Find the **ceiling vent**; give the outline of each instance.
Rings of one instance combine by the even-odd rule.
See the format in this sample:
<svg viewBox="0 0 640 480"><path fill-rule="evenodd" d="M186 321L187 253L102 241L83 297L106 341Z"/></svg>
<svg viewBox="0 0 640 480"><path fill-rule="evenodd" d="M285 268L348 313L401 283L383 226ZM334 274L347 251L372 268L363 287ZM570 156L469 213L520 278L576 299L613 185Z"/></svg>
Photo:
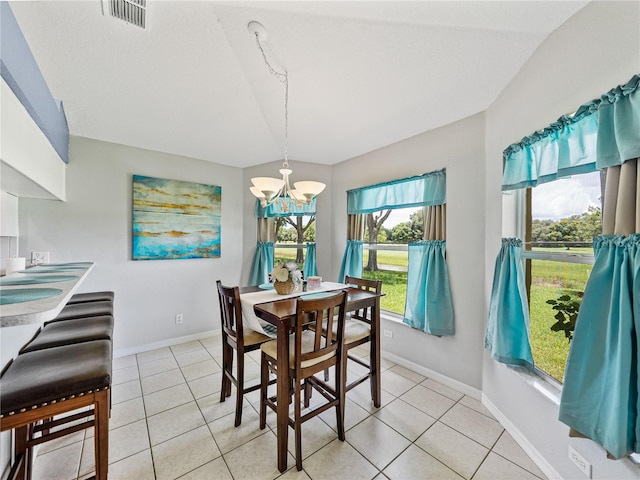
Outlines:
<svg viewBox="0 0 640 480"><path fill-rule="evenodd" d="M146 12L146 0L109 0L107 1L110 14L114 17L122 20L126 22L144 29L145 28Z"/></svg>

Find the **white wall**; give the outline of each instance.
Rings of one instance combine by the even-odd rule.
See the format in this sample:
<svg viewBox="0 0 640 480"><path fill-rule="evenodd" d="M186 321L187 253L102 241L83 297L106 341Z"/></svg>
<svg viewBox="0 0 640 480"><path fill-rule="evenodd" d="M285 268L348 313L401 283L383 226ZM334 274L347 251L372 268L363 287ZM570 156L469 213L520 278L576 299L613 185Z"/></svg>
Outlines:
<svg viewBox="0 0 640 480"><path fill-rule="evenodd" d="M456 336L439 338L394 322L384 322L383 329L393 331L393 339L384 338L383 350L417 365L440 373L475 389L481 389L482 383L481 366L484 317L482 291L485 267L483 262L484 216L483 208L484 188L484 116L480 114L439 129L419 135L334 166L331 184L333 189L332 277L337 278L347 236L346 191L355 188L447 168L447 260L455 317Z"/></svg>
<svg viewBox="0 0 640 480"><path fill-rule="evenodd" d="M72 137L67 175L67 202L27 199L20 199L21 252L49 251L53 262L92 260L97 264L79 291L112 290L116 293L114 347L116 351L138 347L219 328L219 310L215 285L217 278L234 285L240 282L242 268L243 202L241 169L172 155L82 138ZM218 185L222 187L222 234L221 257L216 259L131 261L132 193L132 174ZM174 316L178 313L184 314L184 323L176 326Z"/></svg>
<svg viewBox="0 0 640 480"><path fill-rule="evenodd" d="M633 74L640 72L640 2L592 2L570 19L544 42L517 76L487 111L486 194L485 218L486 226L486 250L477 254L484 255L486 268L484 279L486 312L492 278L493 263L500 247L501 227L501 200L500 187L502 168L502 151L510 144L554 121L563 114L573 111L580 105L629 80ZM590 440L568 439L568 427L558 421L558 406L510 370L492 361L484 354L483 392L486 397L544 458L552 472L565 478L586 478L567 458L568 445L572 445L593 464L593 478L600 479L608 478L627 479L640 477L640 467L631 464L628 460L612 461L606 459L605 452Z"/></svg>

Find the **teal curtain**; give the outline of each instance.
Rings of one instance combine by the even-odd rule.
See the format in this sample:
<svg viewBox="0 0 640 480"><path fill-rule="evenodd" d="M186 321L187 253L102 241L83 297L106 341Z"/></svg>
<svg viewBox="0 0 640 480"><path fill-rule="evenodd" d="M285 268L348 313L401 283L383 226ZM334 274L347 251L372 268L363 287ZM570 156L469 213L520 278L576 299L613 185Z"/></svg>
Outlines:
<svg viewBox="0 0 640 480"><path fill-rule="evenodd" d="M317 276L316 259L316 243L312 242L307 242L306 255L303 270L305 278L307 278L310 276Z"/></svg>
<svg viewBox="0 0 640 480"><path fill-rule="evenodd" d="M601 444L614 458L620 458L631 452L640 452L640 368L638 348L640 344L640 233L627 237L616 235L602 235L594 240L595 263L585 289L567 362L561 399L559 419L576 431Z"/></svg>
<svg viewBox="0 0 640 480"><path fill-rule="evenodd" d="M274 263L274 242L258 242L256 248L248 283L250 285L260 285L269 281L269 273L272 271Z"/></svg>
<svg viewBox="0 0 640 480"><path fill-rule="evenodd" d="M362 278L363 247L363 240L348 240L345 250L342 262L338 279L339 282L344 282L346 275Z"/></svg>
<svg viewBox="0 0 640 480"><path fill-rule="evenodd" d="M597 165L600 169L621 164L631 159L640 157L640 76L636 75L625 85L616 87L602 96L598 109L599 119L597 155Z"/></svg>
<svg viewBox="0 0 640 480"><path fill-rule="evenodd" d="M281 202L276 202L266 207L262 207L260 200L256 198L255 215L256 218L284 217L297 216L312 216L316 214L316 198L313 198L309 204L305 203L299 208L296 202L288 203L287 211L283 211L283 206Z"/></svg>
<svg viewBox="0 0 640 480"><path fill-rule="evenodd" d="M509 147L503 152L504 164L502 187L503 191L534 186L566 176L595 171L596 167L597 134L598 126L597 105L593 103L582 107L578 111L573 117L563 116L541 132L537 132L525 138L520 142Z"/></svg>
<svg viewBox="0 0 640 480"><path fill-rule="evenodd" d="M415 328L420 329L427 333L440 336L447 335L455 335L454 318L447 266L445 256L446 242L441 240L421 241L408 243L408 270L407 291L405 311L403 322Z"/></svg>
<svg viewBox="0 0 640 480"><path fill-rule="evenodd" d="M378 184L347 191L347 214L359 214L375 212L380 210L424 206L440 205L446 203L446 169L428 173L422 175Z"/></svg>
<svg viewBox="0 0 640 480"><path fill-rule="evenodd" d="M589 172L621 164L630 159L640 157L640 75L635 75L627 84L616 87L602 96L583 105L571 116L563 116L542 131L536 132L509 146L503 153L504 167L503 172L502 191L530 187L565 176Z"/></svg>
<svg viewBox="0 0 640 480"><path fill-rule="evenodd" d="M529 315L523 267L521 259L522 247L522 241L515 238L504 238L502 242L502 246L496 261L490 302L488 319L485 335L485 348L490 351L492 359L508 365L519 366L534 369L529 337Z"/></svg>

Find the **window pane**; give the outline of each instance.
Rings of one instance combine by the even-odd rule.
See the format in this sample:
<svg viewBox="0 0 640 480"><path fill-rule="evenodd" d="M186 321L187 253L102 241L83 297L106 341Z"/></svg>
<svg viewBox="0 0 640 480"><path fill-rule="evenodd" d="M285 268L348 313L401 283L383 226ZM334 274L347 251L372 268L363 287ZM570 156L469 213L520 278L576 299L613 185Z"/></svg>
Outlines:
<svg viewBox="0 0 640 480"><path fill-rule="evenodd" d="M280 261L294 261L298 263L299 269L303 269L306 253L306 245L298 248L292 246L298 244L302 245L306 242L315 242L315 216L292 216L290 217L280 217L276 219L276 244L274 250L274 260L276 263ZM283 247L288 244L293 247Z"/></svg>
<svg viewBox="0 0 640 480"><path fill-rule="evenodd" d="M408 242L422 239L423 233L422 215L423 209L414 207L404 209L384 210L366 215L363 258L363 274L365 278L382 280L382 290L385 295L381 300L381 309L404 315L406 296L408 259L408 253L406 249Z"/></svg>
<svg viewBox="0 0 640 480"><path fill-rule="evenodd" d="M363 269L363 277L369 279L382 280L382 292L386 295L381 298L381 309L386 310L403 315L404 313L406 298L407 276L408 255L407 251L378 251L378 262L396 262L405 264L392 270L390 264L379 265L380 269L376 271L368 271ZM368 250L363 251L364 265L367 265L368 254Z"/></svg>
<svg viewBox="0 0 640 480"><path fill-rule="evenodd" d="M583 264L538 260L531 260L530 316L531 342L533 356L536 366L550 375L560 382L563 381L565 366L570 344L563 331L552 331L551 327L557 322L556 316L561 312L566 320L571 313L571 305L578 306L592 266ZM569 309L554 309L554 305L547 304L548 299L557 301L561 296L568 296L569 300L561 301L559 306L568 305Z"/></svg>
<svg viewBox="0 0 640 480"><path fill-rule="evenodd" d="M593 237L601 234L602 230L601 215L601 193L600 172L594 172L588 174L578 175L543 184L532 189L531 213L532 217L530 246L534 249L538 247L547 250L561 249L568 250L575 248L587 248L591 249Z"/></svg>
<svg viewBox="0 0 640 480"><path fill-rule="evenodd" d="M561 179L537 186L531 190L530 232L532 240L526 244L526 250L587 254L593 254L592 238L602 233L601 210L601 173L594 172ZM573 309L579 305L592 265L581 263L570 263L566 259L548 260L533 259L526 262L530 275L529 286L531 343L534 360L537 367L562 382L570 343L563 330L551 331L552 326L562 317L567 324L571 315L574 321L577 314ZM546 302L550 300L558 302L555 306ZM560 322L553 328L560 328Z"/></svg>

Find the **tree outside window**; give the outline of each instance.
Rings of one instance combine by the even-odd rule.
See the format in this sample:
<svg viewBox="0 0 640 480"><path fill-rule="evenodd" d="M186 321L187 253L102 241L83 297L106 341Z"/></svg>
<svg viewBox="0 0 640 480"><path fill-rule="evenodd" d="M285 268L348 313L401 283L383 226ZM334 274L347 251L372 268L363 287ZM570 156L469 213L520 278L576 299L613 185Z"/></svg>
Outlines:
<svg viewBox="0 0 640 480"><path fill-rule="evenodd" d="M301 269L304 261L306 246L304 246L304 242L315 242L315 215L311 216L302 216L280 217L276 218L275 222L277 246L276 247L276 259L288 260L292 260L299 264ZM298 245L294 249L288 248L278 248L284 244L291 244ZM295 249L295 256L292 252Z"/></svg>

